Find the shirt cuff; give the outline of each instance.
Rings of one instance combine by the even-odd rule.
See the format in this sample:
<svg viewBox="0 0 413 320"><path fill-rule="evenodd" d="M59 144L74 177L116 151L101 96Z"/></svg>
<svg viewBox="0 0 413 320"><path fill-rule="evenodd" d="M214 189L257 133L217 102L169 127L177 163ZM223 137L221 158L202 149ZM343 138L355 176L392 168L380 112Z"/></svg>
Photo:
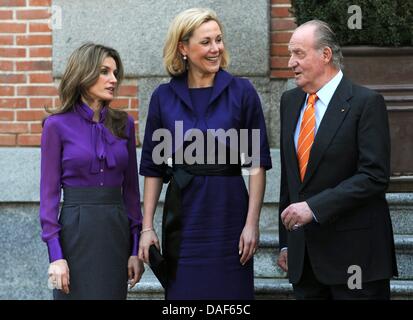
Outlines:
<svg viewBox="0 0 413 320"><path fill-rule="evenodd" d="M133 235L132 233L132 249L131 256L136 256L138 255L139 241L139 235L138 233L134 233Z"/></svg>
<svg viewBox="0 0 413 320"><path fill-rule="evenodd" d="M280 252L287 250L288 250L288 247L284 247L280 249Z"/></svg>
<svg viewBox="0 0 413 320"><path fill-rule="evenodd" d="M59 238L53 238L47 241L47 242L49 257L49 261L50 263L57 260L62 259L64 259L63 253L60 244Z"/></svg>

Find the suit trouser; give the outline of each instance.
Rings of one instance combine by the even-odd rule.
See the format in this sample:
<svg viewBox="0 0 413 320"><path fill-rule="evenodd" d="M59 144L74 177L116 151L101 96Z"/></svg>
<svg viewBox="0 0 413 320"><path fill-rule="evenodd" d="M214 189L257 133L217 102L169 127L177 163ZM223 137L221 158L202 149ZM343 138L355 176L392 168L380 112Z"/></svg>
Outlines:
<svg viewBox="0 0 413 320"><path fill-rule="evenodd" d="M386 279L362 283L362 289L349 289L347 284L335 285L326 285L318 281L313 271L308 255L307 249L306 247L305 254L303 272L300 280L297 284L293 284L294 292L296 299L301 300L307 299L338 300L353 300L357 299L370 300L390 300L390 283L389 279Z"/></svg>

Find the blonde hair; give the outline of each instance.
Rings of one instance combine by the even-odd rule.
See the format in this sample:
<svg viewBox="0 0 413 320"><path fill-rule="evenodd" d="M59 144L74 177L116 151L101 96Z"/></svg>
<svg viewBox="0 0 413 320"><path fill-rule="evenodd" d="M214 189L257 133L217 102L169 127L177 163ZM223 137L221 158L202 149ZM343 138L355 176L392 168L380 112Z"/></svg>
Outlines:
<svg viewBox="0 0 413 320"><path fill-rule="evenodd" d="M65 71L63 75L58 89L61 106L55 110L46 109L46 111L52 114L59 114L68 112L73 110L74 106L80 101L82 97L86 99L86 101L90 100L88 90L96 83L99 78L104 59L110 57L114 59L116 63L117 71L116 77L117 81L115 93L124 77L124 68L119 54L115 49L98 44L88 42L79 47L70 56ZM108 112L105 121L105 125L116 135L123 138L126 137L124 131L126 125L127 117L126 112L112 109L107 104Z"/></svg>
<svg viewBox="0 0 413 320"><path fill-rule="evenodd" d="M182 57L178 48L179 41L188 42L194 31L204 23L210 21L215 21L219 26L223 33L223 27L216 14L213 10L206 8L191 8L179 13L172 21L167 34L165 45L163 51L163 59L165 68L169 75L174 76L178 76L185 72L187 67L186 62ZM225 68L229 65L229 54L225 48L222 55L220 67Z"/></svg>

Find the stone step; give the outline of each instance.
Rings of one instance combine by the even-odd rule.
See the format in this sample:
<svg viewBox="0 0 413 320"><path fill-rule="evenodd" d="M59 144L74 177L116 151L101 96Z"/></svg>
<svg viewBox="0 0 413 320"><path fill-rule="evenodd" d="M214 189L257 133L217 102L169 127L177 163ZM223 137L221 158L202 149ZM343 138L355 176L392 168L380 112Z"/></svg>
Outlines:
<svg viewBox="0 0 413 320"><path fill-rule="evenodd" d="M367 87L380 93L384 96L395 95L409 95L413 93L413 84L393 84L391 85L368 85Z"/></svg>
<svg viewBox="0 0 413 320"><path fill-rule="evenodd" d="M133 289L129 289L128 294L128 300L164 300L164 290L163 288L149 267L145 263L145 271L140 281Z"/></svg>
<svg viewBox="0 0 413 320"><path fill-rule="evenodd" d="M407 235L413 235L413 193L390 193L385 196L389 205L393 227L394 234Z"/></svg>
<svg viewBox="0 0 413 320"><path fill-rule="evenodd" d="M265 278L255 278L255 295L256 299L275 299L279 300L290 299L294 299L292 287L287 279ZM128 294L128 300L164 300L164 290L150 270L147 270L144 275L140 283L136 285L136 287L130 290ZM391 280L391 297L396 300L413 299L413 281L405 280Z"/></svg>
<svg viewBox="0 0 413 320"><path fill-rule="evenodd" d="M279 250L278 234L275 232L267 232L261 233L260 240L260 246L256 253L254 260L254 274L256 278L283 278L287 275L276 265L276 261ZM413 280L413 236L409 235L395 235L396 258L398 263L399 277L396 279L403 280Z"/></svg>

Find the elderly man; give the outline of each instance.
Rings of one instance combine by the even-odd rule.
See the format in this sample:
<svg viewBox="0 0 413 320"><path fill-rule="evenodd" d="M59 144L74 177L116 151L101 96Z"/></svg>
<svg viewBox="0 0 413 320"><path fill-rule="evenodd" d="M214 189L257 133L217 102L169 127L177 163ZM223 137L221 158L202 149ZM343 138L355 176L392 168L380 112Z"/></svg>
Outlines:
<svg viewBox="0 0 413 320"><path fill-rule="evenodd" d="M278 258L278 266L287 271L297 299L390 299L390 278L397 273L392 226L385 192L389 182L390 144L388 121L385 103L381 95L364 87L353 84L341 71L342 54L333 32L327 24L318 20L312 20L298 27L292 36L289 45L290 56L289 65L294 72L297 88L285 92L281 99L281 175L279 233L281 251Z"/></svg>

